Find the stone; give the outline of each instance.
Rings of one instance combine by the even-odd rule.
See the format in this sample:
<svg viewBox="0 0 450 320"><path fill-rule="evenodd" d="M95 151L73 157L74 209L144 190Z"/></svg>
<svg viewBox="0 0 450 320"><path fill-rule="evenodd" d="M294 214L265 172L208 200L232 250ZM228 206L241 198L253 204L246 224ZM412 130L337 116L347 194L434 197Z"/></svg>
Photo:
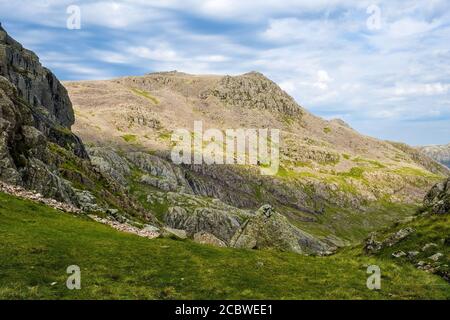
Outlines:
<svg viewBox="0 0 450 320"><path fill-rule="evenodd" d="M395 258L398 258L406 256L406 253L402 251L397 251L393 253L392 252L392 256Z"/></svg>
<svg viewBox="0 0 450 320"><path fill-rule="evenodd" d="M419 256L419 251L408 251L407 256L408 254L408 258L412 258L417 256L418 254Z"/></svg>
<svg viewBox="0 0 450 320"><path fill-rule="evenodd" d="M437 246L437 244L433 243L429 243L425 244L422 248L422 251L426 251L430 249L431 248L436 248Z"/></svg>
<svg viewBox="0 0 450 320"><path fill-rule="evenodd" d="M225 247L227 246L225 242L219 239L213 235L209 233L202 231L195 234L194 233L193 240L196 242L202 244L206 244L215 246L220 247Z"/></svg>
<svg viewBox="0 0 450 320"><path fill-rule="evenodd" d="M443 255L443 254L438 252L438 253L435 254L429 257L428 259L435 261L438 261Z"/></svg>
<svg viewBox="0 0 450 320"><path fill-rule="evenodd" d="M230 246L238 248L257 249L263 249L268 248L277 249L281 251L290 251L303 254L312 253L320 255L328 251L335 251L336 248L324 243L305 232L290 224L287 218L269 208L265 205L258 209L255 215L248 218L248 219L234 235L230 242ZM264 213L268 211L272 212L269 216Z"/></svg>
<svg viewBox="0 0 450 320"><path fill-rule="evenodd" d="M176 238L183 239L187 239L187 234L185 230L171 228L169 227L164 227L163 230L164 236L169 236L167 237L175 236Z"/></svg>
<svg viewBox="0 0 450 320"><path fill-rule="evenodd" d="M156 233L160 232L160 229L157 227L150 225L146 224L145 226L144 224L143 230L151 232L155 232Z"/></svg>
<svg viewBox="0 0 450 320"><path fill-rule="evenodd" d="M266 218L270 218L274 213L274 210L272 206L268 204L264 205L258 209L257 214L261 214L265 216Z"/></svg>
<svg viewBox="0 0 450 320"><path fill-rule="evenodd" d="M446 180L434 185L424 198L424 210L430 211L434 214L446 214L450 213L450 178L447 178Z"/></svg>

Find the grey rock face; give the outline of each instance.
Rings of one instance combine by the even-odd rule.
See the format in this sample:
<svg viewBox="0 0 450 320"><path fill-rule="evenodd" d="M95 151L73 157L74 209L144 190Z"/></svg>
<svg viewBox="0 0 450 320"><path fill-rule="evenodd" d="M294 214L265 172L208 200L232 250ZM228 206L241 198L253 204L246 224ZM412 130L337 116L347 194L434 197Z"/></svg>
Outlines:
<svg viewBox="0 0 450 320"><path fill-rule="evenodd" d="M44 108L49 118L59 124L69 129L74 122L74 114L71 103L66 90L51 72L40 64L39 59L34 53L22 47L22 45L10 37L0 25L0 74L8 79L16 86L20 96L31 106L35 108Z"/></svg>
<svg viewBox="0 0 450 320"><path fill-rule="evenodd" d="M13 184L20 185L38 192L47 197L56 199L71 204L75 204L74 200L76 197L69 183L60 177L50 169L47 163L48 156L46 148L47 146L47 139L42 132L32 126L33 123L31 113L27 106L21 102L16 89L6 78L0 76L0 126L2 129L0 135L0 179Z"/></svg>
<svg viewBox="0 0 450 320"><path fill-rule="evenodd" d="M272 248L284 251L290 251L298 253L307 253L324 254L337 249L315 238L309 234L297 228L288 222L285 217L275 212L271 206L265 205L257 211L255 216L249 218L236 233L233 237L230 244L233 247L240 248L257 249Z"/></svg>
<svg viewBox="0 0 450 320"><path fill-rule="evenodd" d="M49 151L49 142L53 142L83 158L87 158L87 154L80 139L70 131L70 127L74 120L72 107L65 89L50 71L44 68L35 54L25 49L8 35L0 25L0 179L7 182L41 193L45 197L52 198L75 206L79 204L77 194L69 182L64 179L56 169L55 162L60 158Z"/></svg>
<svg viewBox="0 0 450 320"><path fill-rule="evenodd" d="M430 211L435 214L446 214L450 212L450 177L448 179L435 185L428 193L425 197L424 202L424 209Z"/></svg>
<svg viewBox="0 0 450 320"><path fill-rule="evenodd" d="M141 181L157 188L167 191L176 191L186 193L193 193L188 183L184 177L184 173L182 169L161 158L142 152L133 152L126 155L127 159L134 165L147 174L148 175L143 176Z"/></svg>
<svg viewBox="0 0 450 320"><path fill-rule="evenodd" d="M27 111L32 117L34 126L38 129L51 141L71 150L80 157L87 158L87 154L80 139L70 132L70 128L74 121L74 112L68 95L66 90L52 72L42 66L37 56L32 52L22 47L22 45L10 37L0 25L0 75L9 80L17 90L17 95L21 100L20 102Z"/></svg>
<svg viewBox="0 0 450 320"><path fill-rule="evenodd" d="M300 117L302 113L302 109L297 104L294 100L277 85L260 73L256 72L252 72L239 76L224 76L214 89L201 94L201 97L206 99L209 96L214 96L218 98L226 104L242 108L254 108L270 110L275 110L287 115Z"/></svg>
<svg viewBox="0 0 450 320"><path fill-rule="evenodd" d="M215 236L219 239L227 243L229 242L242 223L242 219L238 216L229 214L228 212L211 208L196 208L193 210L188 211L181 207L171 207L165 217L165 223L171 227L186 230L188 234L192 236L199 232L207 232Z"/></svg>
<svg viewBox="0 0 450 320"><path fill-rule="evenodd" d="M108 176L112 179L123 185L127 185L127 178L131 173L130 165L127 160L117 154L113 149L107 148L93 147L95 148L88 148L87 150L91 159L91 163L99 169L103 173Z"/></svg>

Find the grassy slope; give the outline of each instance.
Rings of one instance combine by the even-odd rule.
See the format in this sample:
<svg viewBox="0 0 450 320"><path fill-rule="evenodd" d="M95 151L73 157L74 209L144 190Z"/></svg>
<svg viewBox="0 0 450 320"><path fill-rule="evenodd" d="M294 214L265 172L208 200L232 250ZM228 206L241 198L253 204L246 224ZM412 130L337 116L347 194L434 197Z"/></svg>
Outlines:
<svg viewBox="0 0 450 320"><path fill-rule="evenodd" d="M255 298L292 299L365 298L369 299L392 298L450 298L450 287L440 278L418 270L408 264L398 265L389 258L368 257L360 254L360 248L350 249L330 257L312 257L286 253L229 249L202 246L191 242L162 239L150 240L119 232L84 218L58 212L38 204L17 199L0 193L0 298L25 298L38 299L83 298L94 299L109 298L132 299L136 298L151 299L191 298L202 299L244 299ZM378 264L382 271L382 291L371 291L365 287L367 264ZM70 291L65 286L67 265L80 265L82 274L82 289ZM53 286L49 285L53 282L58 282Z"/></svg>
<svg viewBox="0 0 450 320"><path fill-rule="evenodd" d="M387 231L379 237L381 240L401 228L410 227L415 230L409 237L397 244L391 247L386 247L376 254L380 257L394 259L391 254L400 250L406 253L412 251L417 251L420 253L412 258L405 257L397 258L400 263L410 263L415 264L422 261L436 265L440 265L442 271L449 271L450 259L450 214L435 215L429 214L424 216L420 216L408 223L399 225L394 228ZM438 252L443 254L437 264L428 258ZM432 243L436 245L425 250L421 250L426 245Z"/></svg>

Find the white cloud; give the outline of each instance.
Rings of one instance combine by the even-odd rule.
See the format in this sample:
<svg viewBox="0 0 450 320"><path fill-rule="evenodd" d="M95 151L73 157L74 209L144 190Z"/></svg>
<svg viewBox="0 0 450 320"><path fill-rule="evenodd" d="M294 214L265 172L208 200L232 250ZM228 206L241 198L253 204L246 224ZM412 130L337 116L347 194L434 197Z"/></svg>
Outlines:
<svg viewBox="0 0 450 320"><path fill-rule="evenodd" d="M321 70L317 71L317 80L313 85L318 88L322 90L324 90L328 89L328 84L333 80L328 74L325 70Z"/></svg>
<svg viewBox="0 0 450 320"><path fill-rule="evenodd" d="M176 52L167 45L159 45L153 48L141 46L127 48L126 50L128 53L140 58L152 60L163 61L173 61L178 60L178 56Z"/></svg>
<svg viewBox="0 0 450 320"><path fill-rule="evenodd" d="M416 84L397 84L395 88L395 94L400 96L409 95L426 95L430 96L437 95L442 95L448 93L450 89L450 84L444 84L437 82L438 83Z"/></svg>

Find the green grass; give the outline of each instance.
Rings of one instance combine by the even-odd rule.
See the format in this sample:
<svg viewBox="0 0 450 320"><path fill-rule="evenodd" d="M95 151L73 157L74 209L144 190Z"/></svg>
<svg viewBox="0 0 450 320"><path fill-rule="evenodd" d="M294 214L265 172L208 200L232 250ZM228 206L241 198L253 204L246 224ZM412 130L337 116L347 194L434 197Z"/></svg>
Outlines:
<svg viewBox="0 0 450 320"><path fill-rule="evenodd" d="M402 257L397 259L401 263L410 263L415 264L420 261L428 262L432 262L429 257L438 252L443 254L443 257L439 260L442 270L450 271L450 214L442 214L440 215L433 215L419 216L410 223L398 225L394 228L386 231L379 236L381 240L390 234L397 231L402 228L411 227L415 230L412 234L402 241L391 247L383 248L377 255L384 258L392 258L392 253L400 250L406 253L410 251L417 251L420 253L412 258ZM433 242L436 246L423 251L421 250L425 245Z"/></svg>
<svg viewBox="0 0 450 320"><path fill-rule="evenodd" d="M408 167L400 167L402 168L395 169L394 172L400 175L405 175L423 177L438 178L442 178L439 176L434 174L427 171L416 168Z"/></svg>
<svg viewBox="0 0 450 320"><path fill-rule="evenodd" d="M408 299L416 298L429 299L450 299L449 286L441 278L426 273L406 264L397 264L390 259L363 255L360 248L348 249L330 257L316 257L270 251L239 250L198 245L190 241L177 241L169 239L157 239L151 240L119 232L80 216L74 216L56 211L41 205L0 194L0 299L149 299L320 299L385 299L389 298ZM382 272L381 291L371 291L366 288L367 265L378 264ZM81 268L81 290L68 290L65 285L67 277L66 268L74 263Z"/></svg>
<svg viewBox="0 0 450 320"><path fill-rule="evenodd" d="M381 163L380 162L375 160L362 158L361 157L357 157L351 160L354 162L362 164L363 163L371 164L374 168L381 169L387 167Z"/></svg>
<svg viewBox="0 0 450 320"><path fill-rule="evenodd" d="M354 167L349 170L351 171L346 172L342 172L338 173L339 176L357 178L363 178L364 168L358 167Z"/></svg>
<svg viewBox="0 0 450 320"><path fill-rule="evenodd" d="M172 136L172 132L170 131L164 130L160 132L159 133L158 137L162 140L170 140Z"/></svg>
<svg viewBox="0 0 450 320"><path fill-rule="evenodd" d="M136 94L145 98L149 100L154 104L157 105L160 103L158 99L150 94L150 93L144 90L142 90L135 88L131 88L132 91Z"/></svg>
<svg viewBox="0 0 450 320"><path fill-rule="evenodd" d="M138 139L136 135L131 134L128 134L121 136L123 140L129 143L133 143L137 142L137 138Z"/></svg>

